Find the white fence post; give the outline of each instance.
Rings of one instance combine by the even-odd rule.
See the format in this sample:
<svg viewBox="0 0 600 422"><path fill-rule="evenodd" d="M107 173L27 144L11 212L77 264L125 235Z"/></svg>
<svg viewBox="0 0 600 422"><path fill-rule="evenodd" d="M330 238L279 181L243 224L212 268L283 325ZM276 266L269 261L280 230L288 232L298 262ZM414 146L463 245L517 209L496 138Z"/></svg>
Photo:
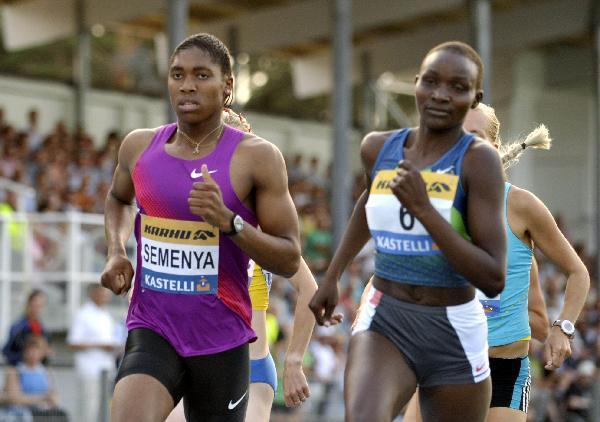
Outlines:
<svg viewBox="0 0 600 422"><path fill-rule="evenodd" d="M9 223L9 219L4 216L0 215L0 302L0 336L1 344L4 344L10 323L11 308L10 293L11 277L10 279L11 269L11 247L8 227Z"/></svg>
<svg viewBox="0 0 600 422"><path fill-rule="evenodd" d="M81 219L79 213L68 213L68 222L69 226L68 235L67 276L69 294L68 295L68 320L71 321L80 305L81 301L81 281L79 275L79 264L81 232Z"/></svg>

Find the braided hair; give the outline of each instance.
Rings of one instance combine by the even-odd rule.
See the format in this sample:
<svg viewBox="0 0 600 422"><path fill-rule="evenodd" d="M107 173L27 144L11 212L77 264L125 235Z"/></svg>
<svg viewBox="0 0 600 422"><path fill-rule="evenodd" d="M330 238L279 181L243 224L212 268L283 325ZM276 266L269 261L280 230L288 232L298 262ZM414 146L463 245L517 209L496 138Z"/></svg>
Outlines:
<svg viewBox="0 0 600 422"><path fill-rule="evenodd" d="M225 107L222 113L223 122L228 125L248 133L252 133L252 128L246 117L241 114L242 113L237 113L230 108L229 107Z"/></svg>
<svg viewBox="0 0 600 422"><path fill-rule="evenodd" d="M488 119L489 123L486 129L486 134L490 141L498 147L504 170L509 168L518 163L520 158L527 148L541 149L550 150L552 140L549 136L549 132L547 128L543 123L539 125L525 137L520 137L513 141L507 144L503 143L499 135L500 124L493 108L480 102L477 109L483 113Z"/></svg>

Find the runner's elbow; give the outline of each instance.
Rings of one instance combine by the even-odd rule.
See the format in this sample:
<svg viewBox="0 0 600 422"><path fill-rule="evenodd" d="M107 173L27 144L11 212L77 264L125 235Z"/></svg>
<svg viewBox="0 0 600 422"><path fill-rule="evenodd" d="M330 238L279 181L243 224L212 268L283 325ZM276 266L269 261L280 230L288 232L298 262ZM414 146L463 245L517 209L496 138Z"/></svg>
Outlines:
<svg viewBox="0 0 600 422"><path fill-rule="evenodd" d="M493 269L487 274L482 274L481 280L486 280L486 283L475 287L478 287L486 296L490 297L494 297L501 293L504 289L505 285L506 269L505 267L500 267L502 268Z"/></svg>
<svg viewBox="0 0 600 422"><path fill-rule="evenodd" d="M300 253L291 255L289 259L282 263L282 268L280 274L286 278L290 278L294 276L298 271L300 263Z"/></svg>
<svg viewBox="0 0 600 422"><path fill-rule="evenodd" d="M294 244L289 250L282 258L280 262L280 269L276 273L286 278L291 278L298 272L300 264L301 256L300 251L300 247L298 244Z"/></svg>

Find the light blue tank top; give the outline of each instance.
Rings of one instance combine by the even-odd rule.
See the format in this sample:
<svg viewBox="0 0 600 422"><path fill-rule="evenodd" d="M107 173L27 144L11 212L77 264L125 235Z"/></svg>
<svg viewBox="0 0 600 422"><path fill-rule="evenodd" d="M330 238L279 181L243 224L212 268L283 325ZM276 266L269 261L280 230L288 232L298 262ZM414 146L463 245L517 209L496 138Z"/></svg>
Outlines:
<svg viewBox="0 0 600 422"><path fill-rule="evenodd" d="M24 363L17 364L17 370L21 386L22 392L28 395L42 395L48 393L49 389L49 381L47 372L45 367L41 364L31 368L27 367Z"/></svg>
<svg viewBox="0 0 600 422"><path fill-rule="evenodd" d="M505 213L504 217L507 235L507 272L504 291L494 298L488 298L479 290L477 294L484 308L488 321L488 340L489 346L499 346L508 344L521 340L529 340L531 335L528 312L528 297L532 259L532 250L512 232L507 218L508 208L507 199L511 185L505 182Z"/></svg>
<svg viewBox="0 0 600 422"><path fill-rule="evenodd" d="M366 207L368 226L376 245L375 273L378 277L392 281L410 284L438 287L463 287L470 283L454 270L422 224L408 212L391 191L389 184L395 175L398 162L404 158L404 146L411 129L402 129L391 136L382 147L372 171L372 183ZM461 185L461 168L464 156L474 138L472 134L464 134L441 158L428 168L422 170L421 174L426 183L428 195L433 206L465 239L470 239L467 230L467 217L466 196Z"/></svg>

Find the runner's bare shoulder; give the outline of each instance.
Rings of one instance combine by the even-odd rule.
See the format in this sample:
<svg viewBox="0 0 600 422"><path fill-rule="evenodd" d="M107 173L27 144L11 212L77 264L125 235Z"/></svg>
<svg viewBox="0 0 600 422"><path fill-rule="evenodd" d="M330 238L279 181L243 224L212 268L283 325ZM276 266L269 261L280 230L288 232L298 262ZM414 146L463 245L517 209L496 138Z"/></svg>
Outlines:
<svg viewBox="0 0 600 422"><path fill-rule="evenodd" d="M266 140L255 134L251 133L246 133L240 143L238 148L239 158L244 163L251 165L255 167L260 167L263 173L268 173L268 171L277 171L285 168L285 164L282 153L276 145L271 142Z"/></svg>
<svg viewBox="0 0 600 422"><path fill-rule="evenodd" d="M361 158L364 168L369 174L382 147L385 142L395 131L374 131L365 135L361 142L360 150Z"/></svg>
<svg viewBox="0 0 600 422"><path fill-rule="evenodd" d="M141 154L149 145L151 141L156 134L159 128L145 128L143 129L135 129L125 136L122 142L119 153L119 165L127 168L132 169Z"/></svg>

